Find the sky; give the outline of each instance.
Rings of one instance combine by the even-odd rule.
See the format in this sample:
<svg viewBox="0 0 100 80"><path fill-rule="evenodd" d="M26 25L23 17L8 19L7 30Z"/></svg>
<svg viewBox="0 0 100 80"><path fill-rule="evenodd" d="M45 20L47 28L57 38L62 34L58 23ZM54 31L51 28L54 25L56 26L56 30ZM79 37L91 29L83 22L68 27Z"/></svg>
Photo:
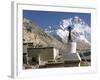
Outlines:
<svg viewBox="0 0 100 80"><path fill-rule="evenodd" d="M23 10L23 18L29 19L30 20L35 23L39 26L41 27L45 27L59 24L59 21L63 20L61 19L66 19L71 18L77 16L81 18L81 19L85 21L85 23L87 23L90 27L91 25L91 14L89 13L83 13L69 12L57 12L45 11L41 11L27 10Z"/></svg>

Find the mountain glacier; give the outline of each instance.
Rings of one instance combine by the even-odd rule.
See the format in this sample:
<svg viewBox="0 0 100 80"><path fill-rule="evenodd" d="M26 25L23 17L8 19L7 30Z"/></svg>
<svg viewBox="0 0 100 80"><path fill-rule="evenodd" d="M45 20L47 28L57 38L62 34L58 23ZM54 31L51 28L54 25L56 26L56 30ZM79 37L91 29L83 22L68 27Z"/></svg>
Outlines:
<svg viewBox="0 0 100 80"><path fill-rule="evenodd" d="M67 27L71 25L72 29L72 38L73 40L78 42L79 40L79 42L82 41L90 45L91 41L91 27L87 24L86 23L86 22L77 16L74 16L76 17L66 19L62 19L61 22L60 20L58 25L50 26L46 27L44 30L45 32L51 35L60 41L64 43L68 42L67 41L67 38L69 33L67 28L69 28Z"/></svg>

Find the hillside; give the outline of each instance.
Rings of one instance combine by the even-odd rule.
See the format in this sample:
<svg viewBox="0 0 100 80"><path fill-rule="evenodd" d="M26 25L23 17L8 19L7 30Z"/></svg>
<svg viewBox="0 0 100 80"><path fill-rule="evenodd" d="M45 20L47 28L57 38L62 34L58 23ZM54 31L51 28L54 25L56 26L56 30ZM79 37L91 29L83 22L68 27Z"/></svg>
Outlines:
<svg viewBox="0 0 100 80"><path fill-rule="evenodd" d="M28 20L24 18L23 23L23 39L24 43L30 42L34 43L34 46L39 45L42 47L55 47L61 49L63 45L62 43L53 37L46 33L39 27L34 23L29 20Z"/></svg>

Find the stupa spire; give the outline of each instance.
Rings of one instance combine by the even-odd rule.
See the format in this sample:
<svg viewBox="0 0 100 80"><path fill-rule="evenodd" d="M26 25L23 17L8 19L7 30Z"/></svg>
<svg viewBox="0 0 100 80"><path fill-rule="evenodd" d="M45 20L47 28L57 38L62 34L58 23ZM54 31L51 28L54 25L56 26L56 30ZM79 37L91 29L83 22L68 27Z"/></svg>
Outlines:
<svg viewBox="0 0 100 80"><path fill-rule="evenodd" d="M72 42L72 38L71 33L72 27L70 26L68 26L69 35L68 36L68 42Z"/></svg>

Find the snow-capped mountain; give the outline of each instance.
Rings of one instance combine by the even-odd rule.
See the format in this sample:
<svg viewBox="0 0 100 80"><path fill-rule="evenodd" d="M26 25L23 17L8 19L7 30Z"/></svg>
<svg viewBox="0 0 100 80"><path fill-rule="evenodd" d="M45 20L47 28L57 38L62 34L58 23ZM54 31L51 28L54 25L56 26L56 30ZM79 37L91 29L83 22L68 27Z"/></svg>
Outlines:
<svg viewBox="0 0 100 80"><path fill-rule="evenodd" d="M75 17L67 19L64 19L60 21L58 25L54 26L49 26L45 29L44 30L45 32L51 35L60 41L64 42L65 44L67 42L68 34L69 34L68 30L68 26L70 26L71 24L72 30L72 39L75 41L82 41L88 44L92 43L91 42L91 27L87 25L89 24L87 24L81 19L77 16L75 16Z"/></svg>

